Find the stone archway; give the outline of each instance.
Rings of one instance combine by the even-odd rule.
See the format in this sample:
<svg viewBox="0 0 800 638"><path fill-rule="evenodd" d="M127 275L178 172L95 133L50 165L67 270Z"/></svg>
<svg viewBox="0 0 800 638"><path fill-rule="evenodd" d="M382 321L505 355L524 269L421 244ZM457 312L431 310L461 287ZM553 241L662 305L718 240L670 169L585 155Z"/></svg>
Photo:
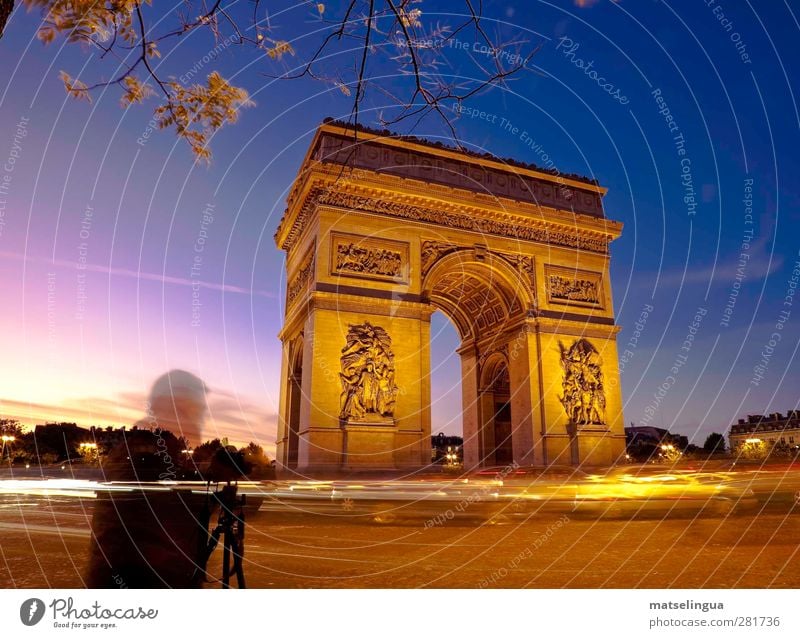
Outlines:
<svg viewBox="0 0 800 638"><path fill-rule="evenodd" d="M511 385L507 362L503 353L493 353L481 367L479 390L479 413L480 417L478 434L479 456L482 465L506 466L514 461L513 430L513 422L511 400Z"/></svg>
<svg viewBox="0 0 800 638"><path fill-rule="evenodd" d="M286 390L288 409L286 421L286 436L285 455L282 461L285 466L292 469L297 468L299 445L299 437L302 403L302 374L303 352L303 337L299 337L289 344L289 373L286 381L287 385Z"/></svg>
<svg viewBox="0 0 800 638"><path fill-rule="evenodd" d="M533 392L527 360L521 355L520 335L535 301L528 262L517 256L490 251L482 244L466 247L435 241L422 241L422 299L448 316L456 327L462 342L458 352L462 360L462 414L465 463L469 466L508 464L515 460L528 464L544 462L533 456L532 425L529 401L525 400ZM513 382L510 372L513 363L509 361L510 346L516 341ZM515 422L511 416L512 412L520 416Z"/></svg>
<svg viewBox="0 0 800 638"><path fill-rule="evenodd" d="M586 178L550 174L529 166L506 164L484 156L474 156L417 140L362 130L356 135L341 124L327 123L319 128L288 199L287 209L276 234L276 243L287 252L286 315L280 337L284 344L277 453L279 463L286 469L397 468L422 467L430 461L430 314L439 309L452 320L460 336L465 467L515 462L524 465L554 463L610 464L625 450L614 321L608 272L608 244L621 233L621 225L604 217L601 198L605 190Z"/></svg>

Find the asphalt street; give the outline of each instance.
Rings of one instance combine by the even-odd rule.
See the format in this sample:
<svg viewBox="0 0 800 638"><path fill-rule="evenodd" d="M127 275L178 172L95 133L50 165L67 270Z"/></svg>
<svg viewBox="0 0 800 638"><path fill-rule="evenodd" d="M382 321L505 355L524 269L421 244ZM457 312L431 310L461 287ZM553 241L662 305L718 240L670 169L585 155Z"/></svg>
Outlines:
<svg viewBox="0 0 800 638"><path fill-rule="evenodd" d="M761 499L745 508L707 508L682 510L671 506L645 512L521 511L505 507L500 514L483 510L480 503L450 504L457 514L449 517L447 503L423 510L413 506L393 511L361 509L359 502L346 499L328 508L291 506L267 500L258 511L248 514L244 573L249 587L458 588L495 587L590 588L800 587L800 509L791 499L781 496L767 477L763 479ZM6 493L0 497L0 587L81 587L88 551L93 498ZM221 573L219 550L211 560L210 573Z"/></svg>

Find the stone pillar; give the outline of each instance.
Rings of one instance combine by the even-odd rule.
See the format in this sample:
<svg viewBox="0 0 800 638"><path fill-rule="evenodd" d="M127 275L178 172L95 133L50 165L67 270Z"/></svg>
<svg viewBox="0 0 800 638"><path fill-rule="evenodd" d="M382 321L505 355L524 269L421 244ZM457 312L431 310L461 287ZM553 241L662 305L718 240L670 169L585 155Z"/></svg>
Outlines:
<svg viewBox="0 0 800 638"><path fill-rule="evenodd" d="M430 318L431 312L421 312L418 324L419 342L419 356L417 361L405 359L400 363L406 368L413 368L412 374L418 374L418 399L414 403L408 392L409 388L404 386L402 390L401 407L406 406L409 418L400 420L395 438L394 463L398 469L418 468L429 464L431 457L431 391ZM410 403L417 406L416 410L410 407Z"/></svg>
<svg viewBox="0 0 800 638"><path fill-rule="evenodd" d="M547 463L565 465L605 466L615 462L624 451L625 441L616 344L617 326L594 325L566 326L565 322L539 319L541 329L540 338L544 388L543 395L546 411L546 427ZM603 424L572 424L562 402L565 371L561 361L561 348L568 349L580 340L585 340L595 349L601 358L606 406Z"/></svg>
<svg viewBox="0 0 800 638"><path fill-rule="evenodd" d="M291 364L289 358L289 341L285 339L282 345L281 366L280 387L278 417L276 447L276 462L279 471L287 467L288 457L288 424L291 417L290 413L291 405L288 395L290 388L289 377L291 373Z"/></svg>
<svg viewBox="0 0 800 638"><path fill-rule="evenodd" d="M511 403L513 454L514 461L521 466L544 464L543 451L541 441L541 416L539 396L540 390L536 341L534 331L524 324L515 334L514 338L510 341L508 350Z"/></svg>
<svg viewBox="0 0 800 638"><path fill-rule="evenodd" d="M461 358L462 374L462 421L464 444L463 449L465 470L475 469L480 466L480 442L481 430L478 389L478 373L477 354L474 346L470 345L466 348L462 348L458 352Z"/></svg>
<svg viewBox="0 0 800 638"><path fill-rule="evenodd" d="M478 418L478 452L480 465L495 465L495 425L494 421L495 413L495 406L494 395L490 388L479 387L478 392Z"/></svg>
<svg viewBox="0 0 800 638"><path fill-rule="evenodd" d="M297 468L299 443L300 411L302 400L302 375L292 370L287 386L287 395L288 399L287 420L285 424L285 466L291 469Z"/></svg>
<svg viewBox="0 0 800 638"><path fill-rule="evenodd" d="M367 298L340 298L335 294L316 293L314 306L305 322L301 405L300 410L300 447L297 469L323 474L330 471L389 470L423 466L430 462L430 335L429 312L418 304ZM340 376L343 352L351 326L363 326L365 322L384 331L391 341L397 394L392 413L379 415L372 411L367 415L342 417L342 382Z"/></svg>
<svg viewBox="0 0 800 638"><path fill-rule="evenodd" d="M578 452L580 463L589 466L604 466L618 462L625 453L625 444L623 405L621 392L615 329L606 339L595 339L594 341L604 360L606 411L606 426L602 431L594 432L590 429L583 428L578 431Z"/></svg>
<svg viewBox="0 0 800 638"><path fill-rule="evenodd" d="M334 336L329 327L320 321L320 310L313 310L306 320L304 335L302 394L300 410L298 469L330 470L340 468L342 459L342 440L343 434L339 426L337 409L339 392L338 369L338 360L322 347L328 343L339 343L338 334Z"/></svg>

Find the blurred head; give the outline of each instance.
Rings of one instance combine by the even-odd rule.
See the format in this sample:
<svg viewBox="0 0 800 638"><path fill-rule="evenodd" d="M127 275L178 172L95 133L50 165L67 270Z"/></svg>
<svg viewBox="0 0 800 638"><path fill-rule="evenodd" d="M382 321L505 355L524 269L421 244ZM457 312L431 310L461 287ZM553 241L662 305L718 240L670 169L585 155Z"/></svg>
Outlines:
<svg viewBox="0 0 800 638"><path fill-rule="evenodd" d="M201 443L207 407L207 398L208 388L200 378L184 370L172 370L158 378L153 384L149 398L150 414L155 421L154 425L162 429L169 430L179 437L183 437L191 444L195 445Z"/></svg>

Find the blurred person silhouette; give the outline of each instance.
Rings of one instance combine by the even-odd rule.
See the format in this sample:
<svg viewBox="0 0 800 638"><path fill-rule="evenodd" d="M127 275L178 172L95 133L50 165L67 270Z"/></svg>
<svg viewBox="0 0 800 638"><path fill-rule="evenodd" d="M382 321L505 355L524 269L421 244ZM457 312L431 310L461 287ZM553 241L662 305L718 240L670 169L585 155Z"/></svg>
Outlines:
<svg viewBox="0 0 800 638"><path fill-rule="evenodd" d="M185 588L201 586L207 576L198 560L209 540L208 527L215 500L201 490L153 489L135 484L159 481L226 481L241 478L246 472L242 458L234 449L223 447L211 458L201 464L194 463L189 448L202 442L207 406L208 388L200 378L184 370L173 370L158 378L153 384L146 407L147 415L130 429L121 433L122 440L109 453L102 463L105 480L134 484L126 491L99 491L94 510L86 584L89 588Z"/></svg>

